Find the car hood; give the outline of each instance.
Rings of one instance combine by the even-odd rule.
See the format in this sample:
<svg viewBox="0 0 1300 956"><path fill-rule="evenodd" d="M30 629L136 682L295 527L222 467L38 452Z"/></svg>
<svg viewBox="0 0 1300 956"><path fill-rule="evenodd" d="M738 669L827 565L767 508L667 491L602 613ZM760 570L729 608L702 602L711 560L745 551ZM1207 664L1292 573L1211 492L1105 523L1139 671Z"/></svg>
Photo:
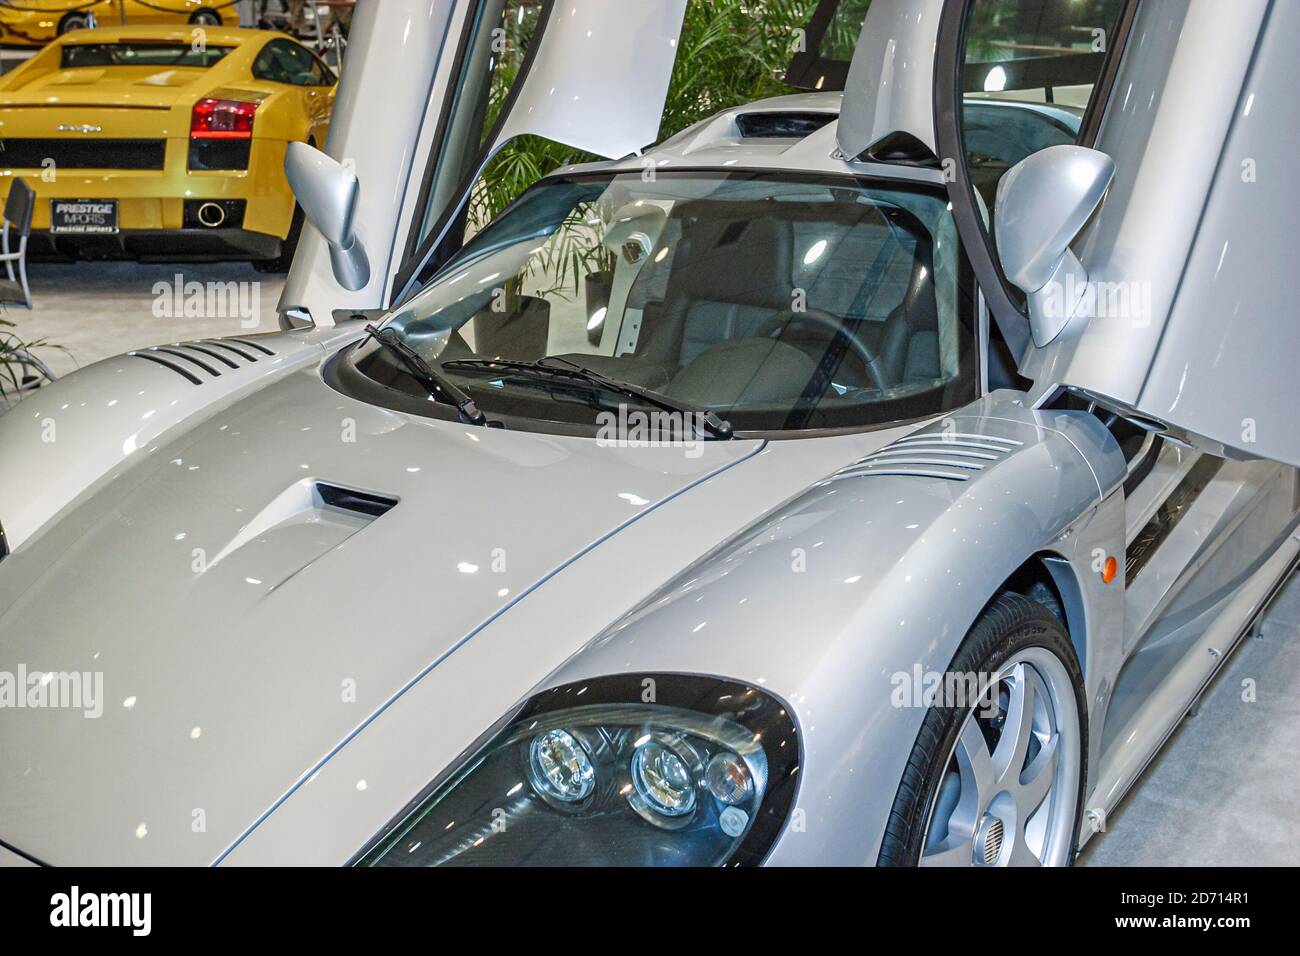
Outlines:
<svg viewBox="0 0 1300 956"><path fill-rule="evenodd" d="M15 707L0 722L0 840L48 863L194 863L212 862L367 720L452 651L563 567L667 500L758 452L762 443L741 441L672 448L614 449L586 439L484 429L413 417L352 401L329 388L313 368L287 375L179 434L173 432L133 466L66 509L0 566L0 674L55 673L46 688L68 687L75 673L94 691L88 707Z"/></svg>

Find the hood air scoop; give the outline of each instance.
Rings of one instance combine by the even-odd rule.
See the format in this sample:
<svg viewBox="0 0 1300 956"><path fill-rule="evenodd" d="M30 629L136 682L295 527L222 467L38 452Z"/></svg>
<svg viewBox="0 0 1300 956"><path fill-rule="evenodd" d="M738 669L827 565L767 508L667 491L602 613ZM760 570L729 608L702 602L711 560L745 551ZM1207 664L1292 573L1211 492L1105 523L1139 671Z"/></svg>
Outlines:
<svg viewBox="0 0 1300 956"><path fill-rule="evenodd" d="M342 546L347 540L395 507L399 501L394 497L348 488L315 479L305 479L292 485L276 497L251 519L207 564L201 573L216 573L227 559L238 552L242 559L238 564L243 574L248 572L271 591L327 553Z"/></svg>

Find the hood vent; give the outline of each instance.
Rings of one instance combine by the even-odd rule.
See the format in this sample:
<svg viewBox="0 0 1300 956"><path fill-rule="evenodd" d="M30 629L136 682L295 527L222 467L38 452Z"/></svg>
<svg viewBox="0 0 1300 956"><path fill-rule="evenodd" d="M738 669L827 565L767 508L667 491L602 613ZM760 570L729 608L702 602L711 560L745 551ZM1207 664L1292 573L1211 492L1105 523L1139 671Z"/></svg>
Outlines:
<svg viewBox="0 0 1300 956"><path fill-rule="evenodd" d="M266 504L207 564L208 572L242 554L247 562L240 567L258 567L257 581L273 590L388 512L398 504L397 497L306 478L290 486Z"/></svg>
<svg viewBox="0 0 1300 956"><path fill-rule="evenodd" d="M194 385L200 385L227 372L239 370L259 361L262 357L276 355L274 351L259 343L239 338L203 340L149 348L128 353L131 357L143 359L162 366L179 375Z"/></svg>
<svg viewBox="0 0 1300 956"><path fill-rule="evenodd" d="M757 112L740 114L736 118L737 127L742 138L790 139L803 139L821 129L836 119L836 113L814 112L777 111L773 112Z"/></svg>
<svg viewBox="0 0 1300 956"><path fill-rule="evenodd" d="M1004 458L1023 443L1018 441L975 434L954 434L926 433L903 438L843 469L834 475L832 480L885 475L967 481Z"/></svg>

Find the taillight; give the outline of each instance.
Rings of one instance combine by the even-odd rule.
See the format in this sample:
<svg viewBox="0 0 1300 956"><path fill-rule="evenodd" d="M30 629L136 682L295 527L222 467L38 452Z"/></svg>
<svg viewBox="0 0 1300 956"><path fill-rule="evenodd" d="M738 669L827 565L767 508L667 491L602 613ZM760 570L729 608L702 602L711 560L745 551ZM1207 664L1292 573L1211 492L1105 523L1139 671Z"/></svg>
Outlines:
<svg viewBox="0 0 1300 956"><path fill-rule="evenodd" d="M258 103L210 98L202 98L193 106L190 139L251 139L254 117Z"/></svg>

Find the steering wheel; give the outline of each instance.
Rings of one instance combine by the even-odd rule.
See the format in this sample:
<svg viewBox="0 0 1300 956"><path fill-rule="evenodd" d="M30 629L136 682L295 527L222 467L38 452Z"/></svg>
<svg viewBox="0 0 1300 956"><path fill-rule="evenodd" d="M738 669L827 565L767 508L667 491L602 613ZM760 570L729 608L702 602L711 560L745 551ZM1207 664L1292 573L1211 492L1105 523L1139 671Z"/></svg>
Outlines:
<svg viewBox="0 0 1300 956"><path fill-rule="evenodd" d="M779 311L763 323L755 333L755 337L782 339L792 331L806 338L807 333L798 327L807 324L816 325L829 334L831 342L843 335L849 345L849 351L861 361L870 376L873 387L882 392L886 390L885 377L876 357L856 333L849 330L841 318L823 310L810 307L800 312L788 307Z"/></svg>

